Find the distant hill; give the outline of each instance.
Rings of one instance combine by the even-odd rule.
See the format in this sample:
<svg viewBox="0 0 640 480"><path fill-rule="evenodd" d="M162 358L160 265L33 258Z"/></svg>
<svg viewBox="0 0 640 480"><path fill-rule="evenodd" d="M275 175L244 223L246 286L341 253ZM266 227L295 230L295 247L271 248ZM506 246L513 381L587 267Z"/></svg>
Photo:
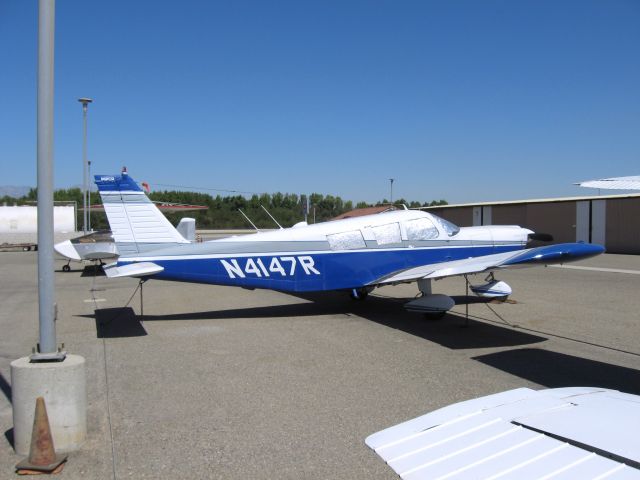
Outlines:
<svg viewBox="0 0 640 480"><path fill-rule="evenodd" d="M0 186L0 197L7 196L15 198L19 198L27 195L32 187L26 186Z"/></svg>

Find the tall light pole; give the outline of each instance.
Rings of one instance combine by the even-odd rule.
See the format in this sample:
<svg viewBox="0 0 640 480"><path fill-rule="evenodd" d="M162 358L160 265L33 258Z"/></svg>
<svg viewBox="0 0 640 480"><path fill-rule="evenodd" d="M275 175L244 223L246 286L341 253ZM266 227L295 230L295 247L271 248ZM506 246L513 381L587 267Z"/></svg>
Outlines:
<svg viewBox="0 0 640 480"><path fill-rule="evenodd" d="M390 203L393 204L393 183L395 179L393 178L391 178L389 179L390 183Z"/></svg>
<svg viewBox="0 0 640 480"><path fill-rule="evenodd" d="M89 181L87 187L87 206L88 214L87 212L88 226L88 231L92 231L90 213L91 215L91 185L90 181L91 177L91 161L89 160L88 159L87 164L88 177Z"/></svg>
<svg viewBox="0 0 640 480"><path fill-rule="evenodd" d="M38 238L38 282L39 304L39 344L36 352L32 357L32 361L49 360L63 360L65 355L57 351L55 324L56 313L54 283L54 268L53 245L54 234L53 213L54 208L53 197L53 122L54 61L55 0L39 0L37 114L37 160Z"/></svg>
<svg viewBox="0 0 640 480"><path fill-rule="evenodd" d="M89 222L88 220L89 216L89 210L88 181L89 169L87 157L87 109L89 103L92 103L92 99L83 97L77 100L82 103L83 113L83 233L87 235Z"/></svg>
<svg viewBox="0 0 640 480"><path fill-rule="evenodd" d="M67 355L63 348L57 348L55 327L56 309L54 298L54 203L53 198L54 54L55 0L38 0L38 61L37 84L37 207L39 323L39 342L31 356L19 358L11 362L11 398L13 418L13 442L16 453L30 456L17 465L18 470L35 470L50 473L58 468L66 456L55 455L49 434L41 433L40 422L34 427L33 404L43 405L46 400L49 423L45 430L56 439L56 447L62 451L78 450L86 438L86 407L87 403L84 358L78 355Z"/></svg>

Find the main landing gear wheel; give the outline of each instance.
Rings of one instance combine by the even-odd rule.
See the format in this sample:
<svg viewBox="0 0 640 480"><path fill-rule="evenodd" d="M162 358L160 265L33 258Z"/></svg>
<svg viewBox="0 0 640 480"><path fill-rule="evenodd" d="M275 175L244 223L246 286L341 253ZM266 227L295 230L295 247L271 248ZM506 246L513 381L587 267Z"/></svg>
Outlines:
<svg viewBox="0 0 640 480"><path fill-rule="evenodd" d="M363 301L368 297L369 291L367 288L355 288L357 289L352 289L350 293L350 296L352 300L356 300Z"/></svg>
<svg viewBox="0 0 640 480"><path fill-rule="evenodd" d="M69 272L71 270L69 264L66 264L62 266L62 271L65 272Z"/></svg>

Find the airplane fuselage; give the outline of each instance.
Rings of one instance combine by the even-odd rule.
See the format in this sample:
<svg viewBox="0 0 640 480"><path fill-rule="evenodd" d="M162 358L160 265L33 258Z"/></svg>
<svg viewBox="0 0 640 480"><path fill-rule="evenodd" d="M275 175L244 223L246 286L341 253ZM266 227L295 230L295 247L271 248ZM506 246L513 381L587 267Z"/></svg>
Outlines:
<svg viewBox="0 0 640 480"><path fill-rule="evenodd" d="M374 283L379 279L413 267L524 249L530 231L516 226L468 227L459 229L437 217L422 211L395 211L380 214L228 238L201 243L152 244L136 245L137 251L119 259L118 265L139 262L150 262L163 267L163 271L152 276L158 279L302 292L360 288Z"/></svg>

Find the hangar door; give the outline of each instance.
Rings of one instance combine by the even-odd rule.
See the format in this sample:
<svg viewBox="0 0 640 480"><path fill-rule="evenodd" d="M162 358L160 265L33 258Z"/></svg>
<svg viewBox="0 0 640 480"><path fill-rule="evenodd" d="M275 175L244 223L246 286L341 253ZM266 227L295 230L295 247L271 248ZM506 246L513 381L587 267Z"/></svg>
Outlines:
<svg viewBox="0 0 640 480"><path fill-rule="evenodd" d="M492 225L492 206L474 206L473 209L473 226Z"/></svg>
<svg viewBox="0 0 640 480"><path fill-rule="evenodd" d="M593 243L605 246L606 216L606 200L589 200L587 201L578 201L576 205L576 241L580 242Z"/></svg>

